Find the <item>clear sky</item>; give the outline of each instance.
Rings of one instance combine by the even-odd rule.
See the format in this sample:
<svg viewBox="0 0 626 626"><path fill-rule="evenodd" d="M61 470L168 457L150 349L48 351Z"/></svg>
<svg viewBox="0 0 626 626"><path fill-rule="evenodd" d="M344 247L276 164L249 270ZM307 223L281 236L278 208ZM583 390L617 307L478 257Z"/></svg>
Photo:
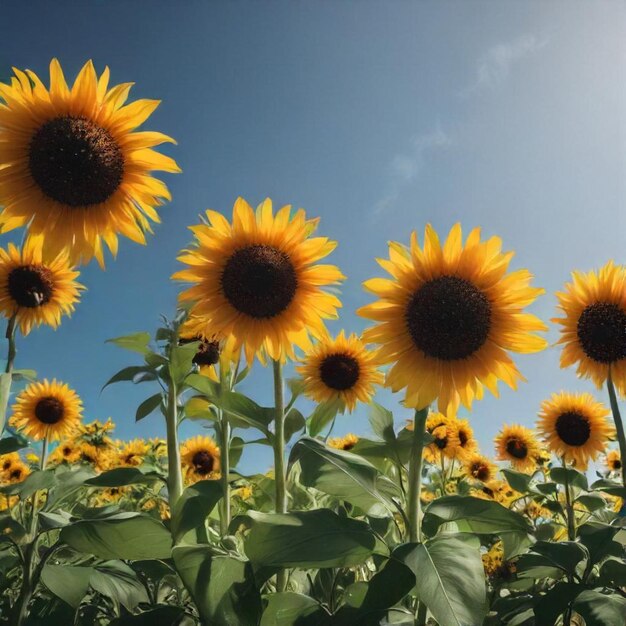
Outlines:
<svg viewBox="0 0 626 626"><path fill-rule="evenodd" d="M411 230L422 231L428 221L445 233L458 220L466 231L479 224L487 235L497 234L517 253L512 266L530 268L547 293L532 309L545 320L554 317L557 291L575 268L589 270L612 258L624 263L626 186L626 6L621 1L366 1L106 1L4 2L0 2L0 77L7 79L11 66L33 69L47 82L48 61L57 55L69 79L91 57L99 72L109 64L113 83L135 81L132 97L162 98L163 103L145 127L175 136L179 145L165 148L180 163L184 173L165 177L174 198L162 211L162 222L145 248L124 239L116 262L109 261L104 273L94 263L83 271L82 280L89 288L75 314L55 332L44 328L19 341L18 367L33 367L41 376L62 378L76 389L84 399L87 419L113 417L120 438L162 434L162 419L156 414L135 425L136 404L152 393L149 385L118 384L100 393L101 385L118 369L133 362L134 356L104 342L108 338L157 327L159 314L173 312L179 286L168 279L179 266L175 257L191 238L187 229L207 207L229 214L238 194L255 205L269 195L278 204L292 204L321 219L320 232L340 242L331 258L349 277L343 288L344 315L330 330L362 331L366 323L353 312L371 299L361 288L362 280L382 273L373 258L386 255L388 239L408 242ZM499 400L489 397L476 404L471 421L485 452L492 453L492 438L504 421L532 425L541 399L560 389L592 389L592 385L558 368L558 347L517 360L528 381L516 394L504 387ZM243 390L262 403L270 403L270 373L257 366ZM369 433L365 409L339 419L336 432ZM265 470L270 461L266 452L252 446L243 458L243 470ZM381 392L379 400L396 411L398 426L410 414L393 395ZM202 429L198 423L184 426L184 436ZM558 338L552 326L549 340Z"/></svg>

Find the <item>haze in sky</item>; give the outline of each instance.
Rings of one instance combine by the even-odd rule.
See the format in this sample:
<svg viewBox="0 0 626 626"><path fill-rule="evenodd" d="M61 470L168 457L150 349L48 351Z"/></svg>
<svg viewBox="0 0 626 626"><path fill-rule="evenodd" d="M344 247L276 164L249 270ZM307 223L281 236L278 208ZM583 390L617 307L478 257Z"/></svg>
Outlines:
<svg viewBox="0 0 626 626"><path fill-rule="evenodd" d="M162 435L163 420L157 413L135 425L136 404L155 391L148 385L118 385L99 391L115 371L135 362L133 355L104 342L108 338L157 327L160 314L172 315L180 286L168 279L180 266L175 256L191 240L188 228L207 207L229 215L239 194L255 205L269 195L278 205L291 204L321 218L320 233L340 242L330 259L349 277L342 288L343 314L330 328L359 332L368 324L354 310L372 299L361 289L362 280L383 274L373 259L386 255L389 239L408 243L411 231L431 222L443 235L459 220L466 231L480 224L486 236L501 235L506 248L517 251L512 267L529 267L547 293L531 309L545 320L555 316L556 292L576 269L592 270L611 258L624 263L625 215L626 5L617 1L473 1L153 2L123 1L3 3L0 25L0 78L8 79L11 66L32 69L47 80L49 59L58 56L69 79L92 57L99 72L109 64L113 83L135 81L131 98L150 97L164 101L145 127L176 137L178 145L164 148L182 166L183 174L165 176L173 197L146 248L124 239L117 260L108 262L104 273L93 263L80 276L88 288L77 311L56 331L44 328L19 341L18 367L35 367L41 377L64 379L84 398L86 419L113 417L118 438ZM576 380L574 370L558 370L559 349L553 346L543 353L515 359L528 380L517 393L503 387L500 399L489 397L475 404L471 420L484 452L492 453L492 439L503 423L533 424L540 402L555 390L594 390L590 382ZM270 372L257 365L242 390L264 404L271 404ZM337 420L337 434L370 432L364 407ZM252 445L243 456L242 470L265 470L271 462L268 451ZM400 397L382 391L377 399L394 410L399 428L412 413L399 405ZM204 425L190 422L183 427L184 436L200 431ZM1 236L1 245L22 235ZM552 325L549 340L558 339Z"/></svg>

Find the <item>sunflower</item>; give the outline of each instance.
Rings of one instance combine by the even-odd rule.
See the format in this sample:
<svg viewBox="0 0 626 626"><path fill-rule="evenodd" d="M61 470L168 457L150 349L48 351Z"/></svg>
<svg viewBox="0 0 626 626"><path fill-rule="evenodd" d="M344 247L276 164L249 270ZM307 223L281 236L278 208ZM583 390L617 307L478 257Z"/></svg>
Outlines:
<svg viewBox="0 0 626 626"><path fill-rule="evenodd" d="M218 479L220 476L220 450L212 438L198 435L186 441L181 448L181 461L183 466L186 482L192 483L205 479Z"/></svg>
<svg viewBox="0 0 626 626"><path fill-rule="evenodd" d="M427 462L434 463L438 463L442 461L443 457L451 459L456 456L459 448L459 441L456 420L452 418L449 418L438 412L431 412L426 421L426 432L433 436L434 441L424 448L424 457ZM414 430L414 424L412 420L407 426L407 430Z"/></svg>
<svg viewBox="0 0 626 626"><path fill-rule="evenodd" d="M559 307L565 316L552 320L561 326L561 335L558 343L563 345L560 361L562 369L577 363L577 376L589 378L600 388L608 376L610 367L613 381L622 394L626 394L626 269L610 261L597 272L592 271L588 273L572 272L572 282L565 285L565 291L557 293Z"/></svg>
<svg viewBox="0 0 626 626"><path fill-rule="evenodd" d="M142 464L150 451L150 445L142 439L136 439L126 443L119 451L116 459L119 466L128 467L136 467Z"/></svg>
<svg viewBox="0 0 626 626"><path fill-rule="evenodd" d="M328 446L332 448L347 451L351 450L359 441L359 437L351 433L349 433L342 437L332 438L328 439Z"/></svg>
<svg viewBox="0 0 626 626"><path fill-rule="evenodd" d="M510 461L513 467L517 470L524 472L531 472L536 469L536 458L539 448L539 444L534 434L531 430L520 425L515 425L509 426L505 425L495 439L496 450L498 455L498 459Z"/></svg>
<svg viewBox="0 0 626 626"><path fill-rule="evenodd" d="M125 105L132 83L121 84L109 89L109 68L98 78L91 60L84 65L71 88L67 85L59 62L54 58L50 65L50 88L46 88L35 72L15 70L10 84L0 84L0 144L0 204L5 207L0 215L0 231L5 232L27 225L30 236L43 241L44 253L54 258L60 250L68 250L71 262L87 262L94 257L104 266L103 242L115 257L119 233L139 243L145 243L145 232L151 232L150 221L160 221L155 207L170 199L169 191L163 183L150 175L151 171L180 172L174 160L151 149L165 142L174 142L168 136L155 132L134 132L160 104L158 100L141 100Z"/></svg>
<svg viewBox="0 0 626 626"><path fill-rule="evenodd" d="M621 459L619 451L615 450L611 450L606 454L605 461L605 465L609 472L617 472L621 471L622 467Z"/></svg>
<svg viewBox="0 0 626 626"><path fill-rule="evenodd" d="M353 334L347 337L342 330L335 339L329 338L318 343L305 355L302 365L296 368L304 381L304 391L306 395L317 402L324 402L337 399L351 412L355 409L357 401L368 403L374 394L375 386L383 382L383 375L378 370L374 353L367 350L359 338Z"/></svg>
<svg viewBox="0 0 626 626"><path fill-rule="evenodd" d="M243 347L247 361L251 363L256 353L262 360L265 354L274 360L294 358L294 346L307 350L311 347L309 333L320 340L327 335L323 320L337 317L337 309L341 304L337 297L322 288L339 283L344 277L335 266L314 264L331 252L336 244L324 237L310 237L317 227L318 220L307 220L304 211L300 209L292 216L290 206L284 206L274 216L271 199L266 199L255 211L240 197L234 204L232 225L219 213L210 210L206 212L208 222L192 227L198 246L184 252L178 259L190 267L174 274L173 278L195 284L180 295L181 303L192 302L191 315L199 317L219 336L232 337L235 351Z"/></svg>
<svg viewBox="0 0 626 626"><path fill-rule="evenodd" d="M112 459L111 450L108 448L102 447L98 447L86 442L80 442L78 450L78 461L85 464L93 466L94 469L99 472L104 471L110 468Z"/></svg>
<svg viewBox="0 0 626 626"><path fill-rule="evenodd" d="M3 478L6 482L11 484L20 482L26 478L30 473L30 468L23 461L19 460L19 461L13 464L9 470L3 473Z"/></svg>
<svg viewBox="0 0 626 626"><path fill-rule="evenodd" d="M5 474L10 471L13 466L22 461L18 452L10 452L0 456L0 473L4 475Z"/></svg>
<svg viewBox="0 0 626 626"><path fill-rule="evenodd" d="M506 274L513 253L501 253L501 240L495 236L481 243L479 229L472 230L463 246L461 226L457 224L451 230L443 248L432 226L426 225L424 246L420 249L416 233L412 233L410 250L393 241L389 247L389 259L378 259L379 264L391 275L392 279L374 278L363 283L366 289L379 297L378 301L361 308L358 314L376 321L376 325L363 333L366 342L380 345L379 353L384 363L393 363L385 382L394 391L405 389L405 404L418 409L426 408L437 398L439 411L453 416L461 401L468 409L475 398L482 398L484 385L497 396L497 381L502 380L514 389L523 378L509 355L509 351L524 353L541 351L547 342L530 331L546 331L545 325L536 317L523 311L544 290L530 287L531 275L526 269Z"/></svg>
<svg viewBox="0 0 626 626"><path fill-rule="evenodd" d="M71 464L77 462L80 456L80 447L74 440L66 439L59 442L59 443L49 456L48 461L49 464L56 465L64 463Z"/></svg>
<svg viewBox="0 0 626 626"><path fill-rule="evenodd" d="M465 474L471 479L480 481L484 483L488 483L496 478L498 468L489 458L478 453L475 452L468 455L465 459L464 466Z"/></svg>
<svg viewBox="0 0 626 626"><path fill-rule="evenodd" d="M41 382L32 383L19 393L13 406L13 414L11 420L12 426L23 431L27 436L37 440L45 438L52 440L58 440L76 431L80 425L82 409L82 402L76 393L66 384L54 380L50 383L47 379Z"/></svg>
<svg viewBox="0 0 626 626"><path fill-rule="evenodd" d="M23 335L27 335L32 328L44 324L57 328L63 315L71 314L80 297L80 291L85 288L75 280L79 276L79 272L72 269L64 252L53 259L44 263L41 248L28 239L21 251L10 242L7 250L0 248L0 310L7 319L15 316Z"/></svg>
<svg viewBox="0 0 626 626"><path fill-rule="evenodd" d="M608 440L613 436L614 430L607 419L610 411L589 393L570 393L562 392L554 394L541 405L537 427L548 447L554 454L582 469L586 469L588 462L605 450Z"/></svg>
<svg viewBox="0 0 626 626"><path fill-rule="evenodd" d="M474 436L474 432L470 425L468 420L464 419L462 420L456 419L455 423L458 440L458 447L456 451L458 457L463 458L467 457L467 456L477 452L478 448L478 444Z"/></svg>

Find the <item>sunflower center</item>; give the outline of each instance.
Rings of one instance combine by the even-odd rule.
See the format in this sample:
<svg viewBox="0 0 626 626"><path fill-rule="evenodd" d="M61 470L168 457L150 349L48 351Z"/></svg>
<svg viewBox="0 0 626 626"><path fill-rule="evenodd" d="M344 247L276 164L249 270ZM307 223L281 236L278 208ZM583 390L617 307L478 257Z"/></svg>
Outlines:
<svg viewBox="0 0 626 626"><path fill-rule="evenodd" d="M41 422L45 424L55 424L63 418L64 410L62 402L56 398L51 396L49 397L44 397L38 401L35 407L35 417Z"/></svg>
<svg viewBox="0 0 626 626"><path fill-rule="evenodd" d="M11 271L8 276L8 290L11 297L20 307L35 308L43 305L50 301L54 289L54 285L52 273L50 269L41 265L24 265L16 268Z"/></svg>
<svg viewBox="0 0 626 626"><path fill-rule="evenodd" d="M206 451L202 450L195 453L192 459L192 463L196 472L201 475L206 475L213 471L214 463L214 459L212 455Z"/></svg>
<svg viewBox="0 0 626 626"><path fill-rule="evenodd" d="M484 481L488 479L490 474L489 469L486 464L479 462L474 462L470 468L470 472L473 477L480 481Z"/></svg>
<svg viewBox="0 0 626 626"><path fill-rule="evenodd" d="M209 366L217 364L219 362L220 352L220 342L216 340L212 340L210 341L202 341L196 354L193 359L193 363L194 363L200 366Z"/></svg>
<svg viewBox="0 0 626 626"><path fill-rule="evenodd" d="M526 443L522 440L518 438L512 438L507 441L506 445L506 449L508 453L512 456L517 459L525 459L528 454L528 449Z"/></svg>
<svg viewBox="0 0 626 626"><path fill-rule="evenodd" d="M297 287L297 278L295 270L287 254L271 246L259 244L255 244L240 249L234 252L227 262L222 274L221 283L224 294L231 305L240 312L257 319L269 319L285 311L293 300Z"/></svg>
<svg viewBox="0 0 626 626"><path fill-rule="evenodd" d="M484 345L489 334L491 323L491 306L485 294L467 280L456 276L443 276L426 282L411 297L406 312L406 321L409 333L415 345L429 357L449 361L464 359L471 356Z"/></svg>
<svg viewBox="0 0 626 626"><path fill-rule="evenodd" d="M622 465L620 460L614 460L612 463L612 467L614 470L618 470L621 469Z"/></svg>
<svg viewBox="0 0 626 626"><path fill-rule="evenodd" d="M575 411L569 411L558 416L555 428L560 439L566 444L572 446L582 446L588 441L591 433L591 428L589 422L585 416Z"/></svg>
<svg viewBox="0 0 626 626"><path fill-rule="evenodd" d="M124 158L121 148L108 131L86 118L68 115L55 118L45 123L36 131L31 140L29 152L29 166L32 177L43 193L54 201L73 207L78 207L94 205L104 202L110 198L120 186L124 172Z"/></svg>
<svg viewBox="0 0 626 626"><path fill-rule="evenodd" d="M469 439L468 434L463 430L459 430L458 433L459 441L461 446L464 447L468 443Z"/></svg>
<svg viewBox="0 0 626 626"><path fill-rule="evenodd" d="M616 304L601 302L597 302L586 307L580 315L577 326L577 333L583 350L588 357L600 363L611 363L626 358L626 312Z"/></svg>
<svg viewBox="0 0 626 626"><path fill-rule="evenodd" d="M319 369L321 380L326 386L339 391L351 389L358 382L360 370L358 362L355 358L346 354L338 354L327 355L322 362Z"/></svg>

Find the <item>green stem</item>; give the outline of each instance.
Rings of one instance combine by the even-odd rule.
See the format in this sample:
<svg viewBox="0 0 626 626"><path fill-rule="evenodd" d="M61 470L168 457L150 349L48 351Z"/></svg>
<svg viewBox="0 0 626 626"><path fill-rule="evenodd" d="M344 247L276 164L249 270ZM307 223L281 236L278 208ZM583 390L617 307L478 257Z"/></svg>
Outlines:
<svg viewBox="0 0 626 626"><path fill-rule="evenodd" d="M575 541L576 537L575 517L572 504L570 487L565 460L562 463L564 469L566 470L565 475L565 482L566 512L567 519L568 541Z"/></svg>
<svg viewBox="0 0 626 626"><path fill-rule="evenodd" d="M0 383L0 437L4 431L6 423L6 415L9 399L11 387L13 366L16 355L15 331L16 329L16 313L9 320L7 325L6 336L8 343L8 350L7 361L5 371L5 376Z"/></svg>
<svg viewBox="0 0 626 626"><path fill-rule="evenodd" d="M624 431L624 427L618 405L615 388L612 378L611 366L609 364L609 368L607 380L607 385L613 417L615 425L620 452L622 479L622 483L626 488L626 470L624 466L626 462L626 435Z"/></svg>
<svg viewBox="0 0 626 626"><path fill-rule="evenodd" d="M284 437L284 422L285 418L284 405L283 375L281 362L276 359L273 363L274 387L275 412L274 453L275 495L275 511L278 513L286 513L287 509L286 481L284 459L285 442ZM282 570L277 574L276 583L276 588L277 592L281 592L285 590L286 586L286 571Z"/></svg>
<svg viewBox="0 0 626 626"><path fill-rule="evenodd" d="M183 487L182 482L181 459L178 438L178 422L177 389L174 381L170 381L168 389L166 420L167 442L168 468L168 495L170 508L172 515L176 504L182 494Z"/></svg>
<svg viewBox="0 0 626 626"><path fill-rule="evenodd" d="M221 451L220 460L221 466L222 500L222 505L220 519L221 536L227 535L231 519L230 485L229 480L230 460L229 456L230 450L229 450L231 434L231 430L227 412L219 409L221 440Z"/></svg>
<svg viewBox="0 0 626 626"><path fill-rule="evenodd" d="M411 456L409 462L409 489L408 500L409 538L410 542L421 542L421 531L420 527L421 521L421 488L423 457L424 439L426 420L428 413L428 407L415 412L413 436L411 451Z"/></svg>
<svg viewBox="0 0 626 626"><path fill-rule="evenodd" d="M8 348L7 361L5 373L12 373L14 362L17 352L15 339L16 323L16 318L17 314L14 314L9 320L6 332L6 337L8 341Z"/></svg>

